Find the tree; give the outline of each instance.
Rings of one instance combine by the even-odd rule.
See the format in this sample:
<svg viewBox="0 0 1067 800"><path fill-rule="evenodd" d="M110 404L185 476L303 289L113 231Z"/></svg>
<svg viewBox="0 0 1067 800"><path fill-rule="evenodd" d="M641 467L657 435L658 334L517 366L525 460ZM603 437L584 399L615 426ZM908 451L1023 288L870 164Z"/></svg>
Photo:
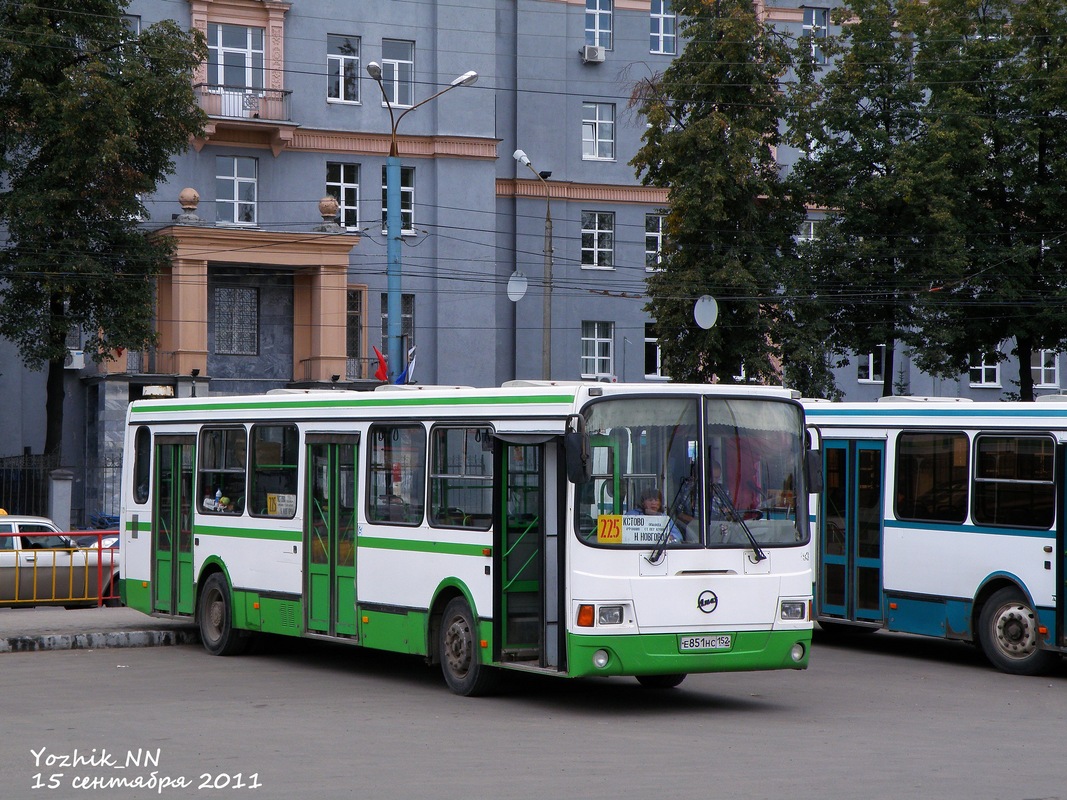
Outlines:
<svg viewBox="0 0 1067 800"><path fill-rule="evenodd" d="M142 349L154 339L152 312L154 280L173 252L170 243L145 237L138 224L145 211L138 195L150 193L173 168L173 155L188 146L190 136L201 131L204 119L192 89L192 69L207 56L202 35L182 32L173 21L164 21L134 36L123 21L123 0L25 0L3 3L0 14L5 34L0 42L0 136L0 221L6 228L6 240L0 246L0 334L16 343L28 368L48 368L44 453L57 452L62 439L63 365L68 334L77 330L87 336L86 350L96 360L111 358L116 348Z"/></svg>
<svg viewBox="0 0 1067 800"><path fill-rule="evenodd" d="M632 102L649 121L641 149L631 162L646 185L668 187L670 205L666 215L662 268L648 277L648 311L657 320L664 370L676 380L730 383L743 372L751 380L775 379L779 369L777 326L780 264L793 257L794 243L804 212L783 181L774 155L786 102L780 81L790 67L790 48L771 27L759 20L752 0L679 0L673 3L687 47L662 74L638 83ZM694 302L702 295L714 296L720 309L716 326L703 330L693 323Z"/></svg>
<svg viewBox="0 0 1067 800"><path fill-rule="evenodd" d="M965 260L946 271L917 311L927 339L939 345L918 350L917 362L927 370L959 374L978 356L1005 357L997 348L1002 342L1014 340L1012 354L1019 358L1021 399L1034 399L1031 357L1042 349L1059 350L1067 340L1067 241L1063 236L1063 211L1067 203L1067 7L1059 0L934 0L914 13L913 26L922 40L916 59L916 74L929 93L927 117L951 169L950 185L955 189L956 216L966 236Z"/></svg>
<svg viewBox="0 0 1067 800"><path fill-rule="evenodd" d="M806 154L794 167L796 180L805 187L809 202L828 211L810 248L808 269L788 275L786 294L816 301L799 314L823 319L834 346L863 354L884 349L883 394L892 395L896 342L920 343L921 333L914 327L917 300L958 256L953 207L944 190L948 174L944 163L932 157L923 114L925 91L913 78L914 37L903 23L900 9L909 5L888 0L849 0L832 15L842 33L827 40L823 48L832 62L825 72L809 58L798 57L790 126L792 141ZM798 54L810 53L810 42L800 41Z"/></svg>

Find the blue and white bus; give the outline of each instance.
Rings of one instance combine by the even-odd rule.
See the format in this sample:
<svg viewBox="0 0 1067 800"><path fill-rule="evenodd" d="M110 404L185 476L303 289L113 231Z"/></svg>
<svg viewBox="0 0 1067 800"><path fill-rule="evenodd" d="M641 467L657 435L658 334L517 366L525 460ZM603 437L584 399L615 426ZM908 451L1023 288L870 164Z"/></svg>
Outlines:
<svg viewBox="0 0 1067 800"><path fill-rule="evenodd" d="M888 630L977 643L993 665L1007 673L1039 674L1066 652L1064 585L1067 560L1064 543L1067 436L1067 402L987 403L935 398L889 398L875 403L805 402L811 444L822 451L824 482L816 515L816 618L826 630Z"/></svg>

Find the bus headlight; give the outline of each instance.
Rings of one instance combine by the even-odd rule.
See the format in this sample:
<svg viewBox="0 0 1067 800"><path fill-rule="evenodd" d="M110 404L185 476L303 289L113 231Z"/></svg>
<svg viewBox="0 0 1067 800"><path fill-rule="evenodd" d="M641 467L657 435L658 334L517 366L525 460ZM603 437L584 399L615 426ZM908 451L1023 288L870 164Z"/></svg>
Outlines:
<svg viewBox="0 0 1067 800"><path fill-rule="evenodd" d="M805 619L805 603L802 601L783 601L780 606L780 616L781 620L798 621Z"/></svg>
<svg viewBox="0 0 1067 800"><path fill-rule="evenodd" d="M598 625L617 625L622 624L623 618L623 607L620 605L611 605L607 606L600 606L598 610Z"/></svg>
<svg viewBox="0 0 1067 800"><path fill-rule="evenodd" d="M803 660L805 653L805 648L803 644L798 642L793 645L791 649L790 655L793 661L798 663Z"/></svg>
<svg viewBox="0 0 1067 800"><path fill-rule="evenodd" d="M607 665L610 659L608 651L601 649L594 652L592 660L595 667L599 669L604 669Z"/></svg>

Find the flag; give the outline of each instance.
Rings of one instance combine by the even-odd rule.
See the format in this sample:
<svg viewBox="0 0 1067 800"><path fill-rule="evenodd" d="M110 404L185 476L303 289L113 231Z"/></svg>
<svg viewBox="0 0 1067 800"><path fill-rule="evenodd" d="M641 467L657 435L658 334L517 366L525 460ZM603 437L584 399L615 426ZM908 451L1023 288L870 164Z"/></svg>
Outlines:
<svg viewBox="0 0 1067 800"><path fill-rule="evenodd" d="M401 385L413 382L413 373L415 362L415 346L412 346L408 351L408 364L402 372L396 379L395 384Z"/></svg>
<svg viewBox="0 0 1067 800"><path fill-rule="evenodd" d="M378 348L372 346L373 349L378 361L378 367L374 375L375 378L380 381L386 381L388 378L388 371L385 358Z"/></svg>

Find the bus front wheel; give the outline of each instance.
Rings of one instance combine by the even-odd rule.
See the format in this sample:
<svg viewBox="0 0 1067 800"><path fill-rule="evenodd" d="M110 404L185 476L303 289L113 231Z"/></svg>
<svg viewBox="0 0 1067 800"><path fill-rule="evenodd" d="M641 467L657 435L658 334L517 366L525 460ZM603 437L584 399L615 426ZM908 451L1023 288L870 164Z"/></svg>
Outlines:
<svg viewBox="0 0 1067 800"><path fill-rule="evenodd" d="M216 572L207 579L200 596L198 612L198 620L202 643L206 650L213 655L225 656L238 654L244 650L247 643L247 636L232 627L232 604L228 583L221 573Z"/></svg>
<svg viewBox="0 0 1067 800"><path fill-rule="evenodd" d="M1007 673L1021 675L1038 675L1050 668L1054 657L1053 653L1039 649L1039 633L1036 613L1020 591L1010 586L999 590L992 595L982 608L979 620L979 640L984 653L993 666Z"/></svg>
<svg viewBox="0 0 1067 800"><path fill-rule="evenodd" d="M477 625L469 606L463 598L452 598L446 606L440 628L438 644L441 667L445 680L451 691L462 696L475 696L484 694L492 689L496 680L495 670L483 664L481 658L481 649L477 634Z"/></svg>

